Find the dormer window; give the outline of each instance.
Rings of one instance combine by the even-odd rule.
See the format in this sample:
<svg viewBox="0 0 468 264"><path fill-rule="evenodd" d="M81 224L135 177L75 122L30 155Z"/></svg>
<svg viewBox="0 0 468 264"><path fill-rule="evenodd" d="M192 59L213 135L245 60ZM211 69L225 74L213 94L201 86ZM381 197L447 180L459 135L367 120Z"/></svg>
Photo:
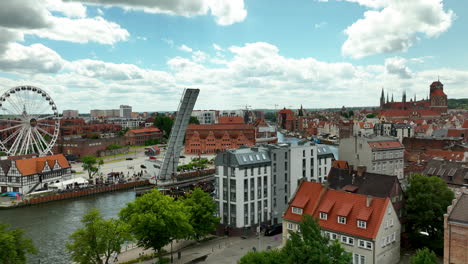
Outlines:
<svg viewBox="0 0 468 264"><path fill-rule="evenodd" d="M296 207L292 207L292 213L302 215L303 211L303 209L301 208Z"/></svg>
<svg viewBox="0 0 468 264"><path fill-rule="evenodd" d="M320 212L319 214L319 218L323 220L327 220L327 213L323 212Z"/></svg>
<svg viewBox="0 0 468 264"><path fill-rule="evenodd" d="M366 229L367 223L366 221L358 220L357 221L357 227L360 228Z"/></svg>
<svg viewBox="0 0 468 264"><path fill-rule="evenodd" d="M342 224L346 224L346 217L340 216L338 216L338 223Z"/></svg>

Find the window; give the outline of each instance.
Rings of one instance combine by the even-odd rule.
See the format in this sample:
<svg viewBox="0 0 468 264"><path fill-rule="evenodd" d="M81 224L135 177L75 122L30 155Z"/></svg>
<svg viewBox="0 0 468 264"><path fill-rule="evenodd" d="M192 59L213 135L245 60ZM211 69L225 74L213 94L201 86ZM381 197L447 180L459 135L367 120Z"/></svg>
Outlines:
<svg viewBox="0 0 468 264"><path fill-rule="evenodd" d="M393 217L391 220L390 218L390 227L392 227L394 223Z"/></svg>
<svg viewBox="0 0 468 264"><path fill-rule="evenodd" d="M294 227L295 225L291 223L288 223L287 228L288 226L288 230L294 230Z"/></svg>
<svg viewBox="0 0 468 264"><path fill-rule="evenodd" d="M367 241L363 240L359 240L358 245L360 248L369 249L367 250L372 250L372 242Z"/></svg>
<svg viewBox="0 0 468 264"><path fill-rule="evenodd" d="M358 220L357 222L357 226L360 228L366 229L366 221Z"/></svg>
<svg viewBox="0 0 468 264"><path fill-rule="evenodd" d="M363 255L358 254L354 253L353 258L353 264L365 264L365 256Z"/></svg>
<svg viewBox="0 0 468 264"><path fill-rule="evenodd" d="M306 155L305 153L307 152L304 150L303 151L303 157L307 156Z"/></svg>
<svg viewBox="0 0 468 264"><path fill-rule="evenodd" d="M338 216L338 223L342 224L346 224L346 217Z"/></svg>
<svg viewBox="0 0 468 264"><path fill-rule="evenodd" d="M396 239L396 233L394 233L396 232L392 233L390 240L390 242L394 242Z"/></svg>
<svg viewBox="0 0 468 264"><path fill-rule="evenodd" d="M325 220L327 220L327 213L322 212L321 211L319 215L320 219Z"/></svg>
<svg viewBox="0 0 468 264"><path fill-rule="evenodd" d="M298 214L302 215L303 211L303 210L302 208L292 207L292 213L297 214Z"/></svg>
<svg viewBox="0 0 468 264"><path fill-rule="evenodd" d="M341 242L345 244L352 245L354 245L354 238L345 236L342 235L341 238Z"/></svg>

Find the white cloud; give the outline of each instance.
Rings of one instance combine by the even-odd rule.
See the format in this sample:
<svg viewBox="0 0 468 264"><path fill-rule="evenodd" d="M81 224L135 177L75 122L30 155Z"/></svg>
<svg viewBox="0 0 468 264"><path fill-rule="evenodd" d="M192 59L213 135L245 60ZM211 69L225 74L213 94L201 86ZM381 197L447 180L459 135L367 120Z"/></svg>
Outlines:
<svg viewBox="0 0 468 264"><path fill-rule="evenodd" d="M319 29L317 28L321 28L327 25L327 22L323 21L322 22L314 24L314 28Z"/></svg>
<svg viewBox="0 0 468 264"><path fill-rule="evenodd" d="M390 74L394 74L398 76L403 79L407 79L411 78L412 74L411 70L406 66L407 61L405 58L399 57L394 57L392 58L388 58L385 60L385 64L386 72Z"/></svg>
<svg viewBox="0 0 468 264"><path fill-rule="evenodd" d="M118 24L106 20L101 17L91 18L86 18L86 7L80 3L66 3L59 0L4 0L1 2L0 15L0 27L14 31L20 34L32 34L44 38L81 43L96 42L102 44L113 44L120 41L124 41L128 39L129 35L128 31L122 28ZM60 13L64 16L54 16L51 11Z"/></svg>
<svg viewBox="0 0 468 264"><path fill-rule="evenodd" d="M360 19L346 29L345 33L348 37L342 47L342 53L347 56L358 58L380 53L389 53L401 51L405 51L415 43L418 38L418 34L423 34L429 38L435 37L444 32L450 27L455 16L452 10L445 11L443 7L442 0L414 0L410 1L404 0L382 1L367 1L357 0L351 2L358 2L364 5L377 8L384 6L382 10L369 10L364 13L364 18Z"/></svg>
<svg viewBox="0 0 468 264"><path fill-rule="evenodd" d="M129 1L125 0L67 0L65 1L83 2L81 3L109 6L117 6L127 10L138 10L150 13L157 13L190 17L200 15L205 15L210 14L214 16L217 23L221 25L230 25L244 20L247 14L247 12L244 6L244 0L174 0L166 1L138 0Z"/></svg>
<svg viewBox="0 0 468 264"><path fill-rule="evenodd" d="M204 62L209 56L209 55L201 51L197 50L192 53L192 60L195 62Z"/></svg>
<svg viewBox="0 0 468 264"><path fill-rule="evenodd" d="M61 70L65 62L58 53L41 44L34 44L30 46L26 46L16 43L10 43L6 51L0 57L0 69L3 71L18 73L32 74L41 72L48 73L55 73Z"/></svg>
<svg viewBox="0 0 468 264"><path fill-rule="evenodd" d="M80 43L96 42L102 44L114 44L117 42L127 40L130 34L124 29L114 22L110 22L101 17L89 18L72 19L64 17L50 17L51 26L47 29L37 29L25 31L27 33L36 35L40 37L58 40Z"/></svg>
<svg viewBox="0 0 468 264"><path fill-rule="evenodd" d="M222 51L223 49L218 45L214 43L213 46L214 49L218 51Z"/></svg>
<svg viewBox="0 0 468 264"><path fill-rule="evenodd" d="M196 108L201 109L224 109L235 108L241 104L250 104L257 108L274 108L275 104L311 107L329 107L377 105L381 86L399 95L404 88L411 96L415 93L420 97L427 94L429 84L439 75L449 97L467 97L466 84L468 80L468 71L452 69L437 69L421 71L411 70L408 65L420 62L427 58L406 58L396 57L388 59L384 63L364 66L359 66L348 63L333 63L321 61L311 57L301 58L284 57L277 46L264 42L228 47L225 59L211 56L201 59L203 51L192 51L187 58L179 57L170 58L167 62L168 71L150 69L127 63L115 63L89 59L70 61L64 61L58 54L39 44L35 45L13 47L0 58L0 71L16 73L14 78L0 79L0 88L6 88L27 82L48 90L60 109L71 107L86 111L97 105L103 108L112 108L122 104L130 104L137 111L176 110L183 88L190 87L200 88L201 92Z"/></svg>
<svg viewBox="0 0 468 264"><path fill-rule="evenodd" d="M179 48L181 51L188 52L192 52L193 50L193 49L189 47L184 44L179 47Z"/></svg>

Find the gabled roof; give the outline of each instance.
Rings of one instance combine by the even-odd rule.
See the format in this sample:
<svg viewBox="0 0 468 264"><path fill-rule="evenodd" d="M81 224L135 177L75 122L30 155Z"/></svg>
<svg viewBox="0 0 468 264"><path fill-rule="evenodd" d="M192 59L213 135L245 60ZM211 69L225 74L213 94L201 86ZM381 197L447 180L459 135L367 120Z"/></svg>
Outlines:
<svg viewBox="0 0 468 264"><path fill-rule="evenodd" d="M468 224L468 194L462 194L461 196L452 210L449 215L448 221L452 222L457 222L461 223Z"/></svg>
<svg viewBox="0 0 468 264"><path fill-rule="evenodd" d="M397 140L393 141L380 141L368 142L368 143L372 150L373 149L390 149L397 148L401 148L404 146Z"/></svg>
<svg viewBox="0 0 468 264"><path fill-rule="evenodd" d="M54 166L56 160L61 168L70 168L70 165L63 154L57 154L55 155L25 159L16 160L16 166L22 175L22 176L33 175L42 172L45 166L46 162L50 168L54 168Z"/></svg>
<svg viewBox="0 0 468 264"><path fill-rule="evenodd" d="M462 127L463 128L464 128L468 129L468 119L467 119L465 120L464 121Z"/></svg>
<svg viewBox="0 0 468 264"><path fill-rule="evenodd" d="M349 166L347 161L343 160L336 160L332 162L332 167L340 168L343 169L347 169Z"/></svg>
<svg viewBox="0 0 468 264"><path fill-rule="evenodd" d="M307 214L311 215L315 218L319 218L319 212L328 209L327 220L320 219L318 221L321 228L331 231L337 232L359 237L371 239L375 239L382 223L383 217L390 202L390 198L369 198L364 195L349 193L342 191L327 189L318 183L307 182L303 182L299 187L287 210L284 215L283 219L297 222L301 221L302 215L292 213L292 207L297 199L303 200L308 199L307 205L303 209L303 214ZM367 219L366 228L357 228L357 219L362 220ZM346 224L340 224L337 220L339 215L346 214ZM367 199L371 199L369 205Z"/></svg>

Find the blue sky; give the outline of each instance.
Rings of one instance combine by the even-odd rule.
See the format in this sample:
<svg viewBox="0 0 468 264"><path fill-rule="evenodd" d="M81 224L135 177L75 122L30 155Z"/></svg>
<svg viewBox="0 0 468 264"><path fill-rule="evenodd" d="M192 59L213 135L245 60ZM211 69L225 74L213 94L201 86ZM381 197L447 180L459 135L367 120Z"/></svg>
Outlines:
<svg viewBox="0 0 468 264"><path fill-rule="evenodd" d="M246 104L259 108L274 108L275 104L288 107L297 107L301 104L308 108L377 105L382 86L399 98L405 89L411 96L426 97L429 84L439 76L450 99L468 97L468 56L467 15L468 5L467 1L443 0L296 0L290 1L268 0L180 0L165 1L137 0L131 2L119 0L29 0L23 1L7 0L0 3L0 84L2 90L18 85L31 84L39 86L50 93L60 109L78 109L82 112L100 108L116 108L120 104L130 104L137 111L175 110L184 87L195 87L201 90L196 109L234 109Z"/></svg>

